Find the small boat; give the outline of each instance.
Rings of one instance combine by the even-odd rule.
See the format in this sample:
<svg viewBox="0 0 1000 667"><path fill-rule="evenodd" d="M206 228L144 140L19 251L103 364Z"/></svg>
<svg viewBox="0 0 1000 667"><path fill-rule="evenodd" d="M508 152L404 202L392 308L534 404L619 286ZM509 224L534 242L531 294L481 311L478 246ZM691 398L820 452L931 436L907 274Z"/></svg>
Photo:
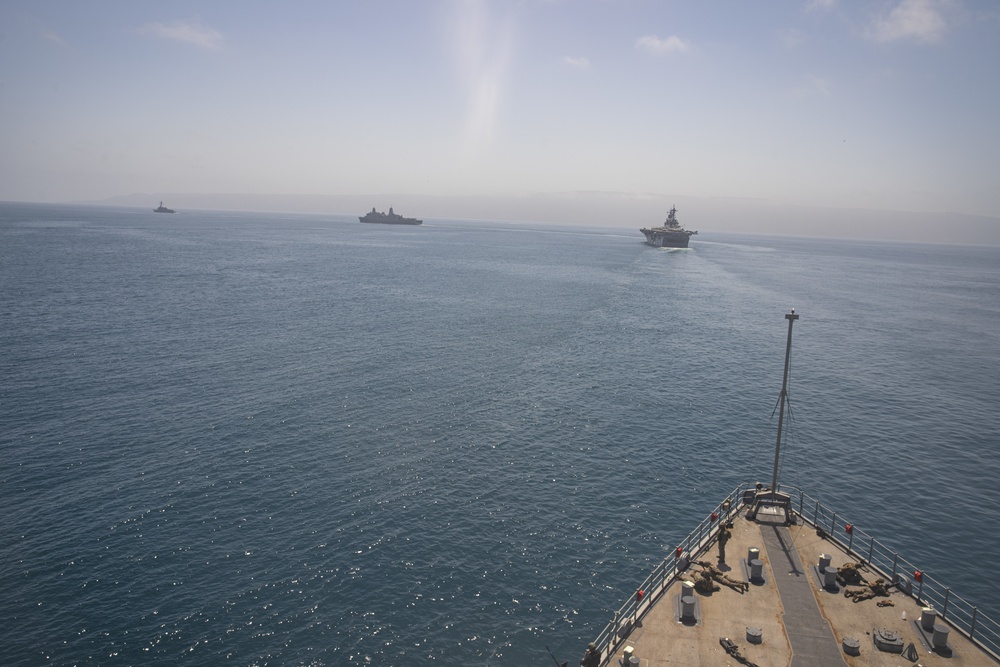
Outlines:
<svg viewBox="0 0 1000 667"><path fill-rule="evenodd" d="M153 212L160 213L175 213L175 210L168 208L164 206L162 200L158 207Z"/></svg>

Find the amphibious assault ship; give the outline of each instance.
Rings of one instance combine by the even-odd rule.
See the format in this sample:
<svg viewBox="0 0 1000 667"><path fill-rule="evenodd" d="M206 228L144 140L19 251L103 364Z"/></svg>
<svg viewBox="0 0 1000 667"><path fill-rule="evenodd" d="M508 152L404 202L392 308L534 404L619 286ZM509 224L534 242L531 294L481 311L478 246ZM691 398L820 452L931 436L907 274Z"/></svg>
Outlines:
<svg viewBox="0 0 1000 667"><path fill-rule="evenodd" d="M371 211L365 215L359 217L360 222L364 223L422 225L422 220L411 218L407 218L394 213L393 209L391 206L388 213L378 212L374 207Z"/></svg>
<svg viewBox="0 0 1000 667"><path fill-rule="evenodd" d="M778 476L787 393L793 322L800 316L793 311L786 315L788 331L771 483L741 484L713 507L709 507L700 522L638 586L586 650L581 666L600 667L744 665L748 667L896 667L903 665L954 667L1000 666L1000 625L935 577L833 509L798 489L779 485Z"/></svg>
<svg viewBox="0 0 1000 667"><path fill-rule="evenodd" d="M645 236L647 244L658 247L679 248L688 248L691 235L696 235L698 231L692 231L682 228L676 218L676 208L672 207L664 224L660 227L644 228L640 230Z"/></svg>

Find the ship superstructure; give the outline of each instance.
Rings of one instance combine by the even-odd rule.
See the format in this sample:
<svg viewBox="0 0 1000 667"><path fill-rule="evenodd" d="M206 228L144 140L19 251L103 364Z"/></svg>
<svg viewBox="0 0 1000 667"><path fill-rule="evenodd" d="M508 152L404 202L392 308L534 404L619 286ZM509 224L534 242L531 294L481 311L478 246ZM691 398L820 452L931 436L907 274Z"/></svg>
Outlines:
<svg viewBox="0 0 1000 667"><path fill-rule="evenodd" d="M663 225L658 227L644 228L640 230L645 236L647 243L656 247L679 248L688 248L691 235L697 235L697 231L685 230L680 224L676 217L676 207L672 207Z"/></svg>

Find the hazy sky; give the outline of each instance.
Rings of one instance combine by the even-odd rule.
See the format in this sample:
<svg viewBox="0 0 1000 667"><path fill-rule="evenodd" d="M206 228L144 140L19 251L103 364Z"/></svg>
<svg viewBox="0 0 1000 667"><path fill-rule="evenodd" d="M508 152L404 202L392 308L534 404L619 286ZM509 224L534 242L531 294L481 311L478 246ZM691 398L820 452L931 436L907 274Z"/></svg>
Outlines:
<svg viewBox="0 0 1000 667"><path fill-rule="evenodd" d="M4 1L0 9L0 200L43 201L92 200L138 192L484 195L602 191L766 200L798 205L944 211L1000 217L1000 3L990 0L796 0L782 1L556 0L236 2Z"/></svg>

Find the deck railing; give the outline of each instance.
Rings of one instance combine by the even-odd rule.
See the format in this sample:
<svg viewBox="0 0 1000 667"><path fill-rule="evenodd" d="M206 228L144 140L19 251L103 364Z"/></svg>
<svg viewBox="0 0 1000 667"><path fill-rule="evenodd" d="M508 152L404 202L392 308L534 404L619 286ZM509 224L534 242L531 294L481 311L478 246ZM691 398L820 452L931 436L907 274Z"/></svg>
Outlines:
<svg viewBox="0 0 1000 667"><path fill-rule="evenodd" d="M893 583L923 606L932 606L937 612L939 618L967 637L1000 662L1000 625L918 566L907 560L862 529L798 489L782 486L781 491L791 496L793 511L800 520L824 532L828 538L857 560L862 561L888 582ZM607 665L634 626L689 565L703 555L715 540L719 525L744 508L745 493L755 487L744 484L737 487L716 506L707 515L647 577L602 630L595 641L603 657L602 665Z"/></svg>
<svg viewBox="0 0 1000 667"><path fill-rule="evenodd" d="M606 664L627 636L633 625L640 620L671 584L686 570L689 563L707 550L714 540L720 523L724 522L741 509L744 491L749 487L741 485L719 503L677 546L664 560L659 563L638 587L635 594L626 601L594 641L604 657L602 665Z"/></svg>

